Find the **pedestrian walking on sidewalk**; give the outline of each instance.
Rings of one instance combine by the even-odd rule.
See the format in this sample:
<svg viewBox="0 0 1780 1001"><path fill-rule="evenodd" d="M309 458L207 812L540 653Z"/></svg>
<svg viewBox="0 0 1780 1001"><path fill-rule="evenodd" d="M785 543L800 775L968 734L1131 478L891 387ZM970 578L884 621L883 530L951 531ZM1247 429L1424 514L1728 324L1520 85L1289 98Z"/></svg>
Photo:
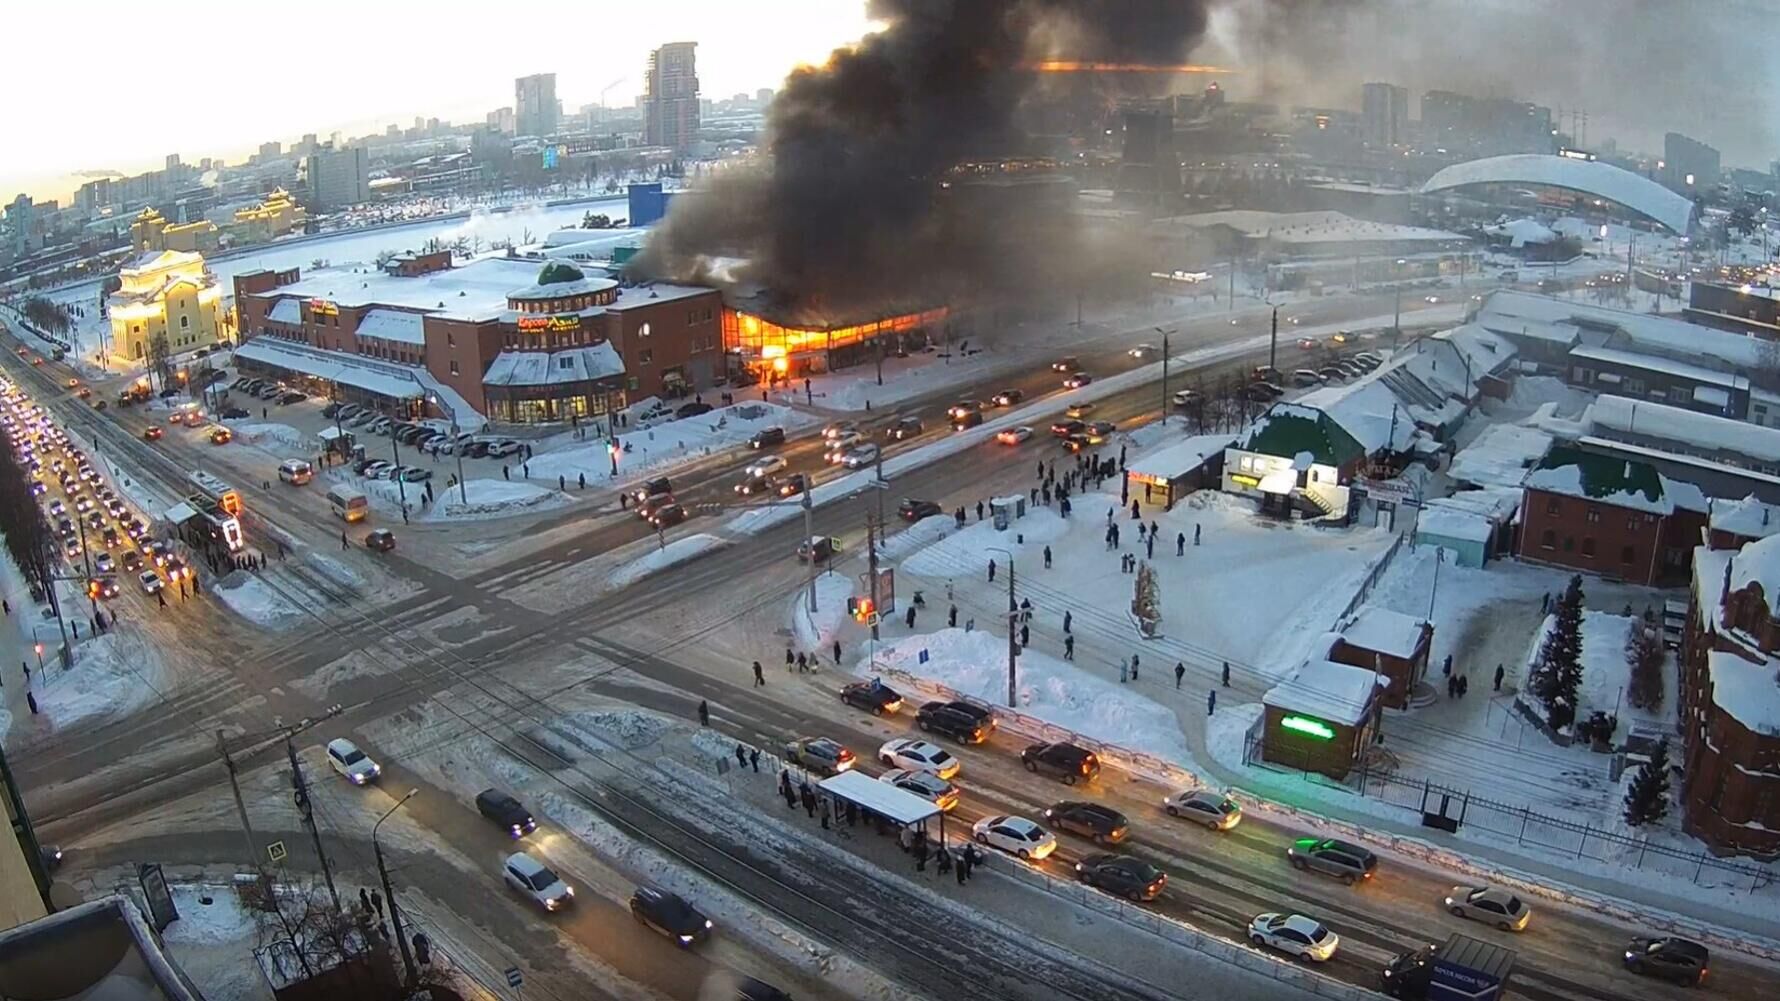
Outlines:
<svg viewBox="0 0 1780 1001"><path fill-rule="evenodd" d="M1468 693L1468 675L1461 674L1458 678L1458 692L1461 699Z"/></svg>
<svg viewBox="0 0 1780 1001"><path fill-rule="evenodd" d="M1062 630L1066 635L1072 633L1072 613L1066 609L1063 619Z"/></svg>
<svg viewBox="0 0 1780 1001"><path fill-rule="evenodd" d="M363 912L368 916L373 909L366 888L361 887L359 890L359 899Z"/></svg>
<svg viewBox="0 0 1780 1001"><path fill-rule="evenodd" d="M1452 656L1450 653L1445 656L1443 663L1443 676L1451 677L1452 673Z"/></svg>
<svg viewBox="0 0 1780 1001"><path fill-rule="evenodd" d="M965 884L969 877L970 867L969 846L960 850L958 859L955 864L956 882L961 886Z"/></svg>
<svg viewBox="0 0 1780 1001"><path fill-rule="evenodd" d="M1020 645L1023 648L1029 645L1029 637L1030 631L1029 626L1023 624L1020 628Z"/></svg>
<svg viewBox="0 0 1780 1001"><path fill-rule="evenodd" d="M754 773L759 773L759 766L760 752L758 748L751 748L749 752L749 761L751 768Z"/></svg>
<svg viewBox="0 0 1780 1001"><path fill-rule="evenodd" d="M912 604L907 608L905 617L906 627L912 630L914 628L916 617L916 609Z"/></svg>
<svg viewBox="0 0 1780 1001"><path fill-rule="evenodd" d="M1134 653L1131 658L1131 674L1133 682L1138 680L1139 670L1140 655Z"/></svg>
<svg viewBox="0 0 1780 1001"><path fill-rule="evenodd" d="M1153 561L1156 535L1152 533L1148 536L1147 545L1147 557Z"/></svg>
<svg viewBox="0 0 1780 1001"><path fill-rule="evenodd" d="M755 687L762 687L766 684L764 680L763 668L760 662L757 660L752 663L754 681Z"/></svg>
<svg viewBox="0 0 1780 1001"><path fill-rule="evenodd" d="M1052 550L1047 544L1043 550L1043 564L1044 568L1048 569L1052 568L1053 561Z"/></svg>
<svg viewBox="0 0 1780 1001"><path fill-rule="evenodd" d="M1207 706L1208 717L1215 714L1215 710L1217 695L1217 689L1212 689L1208 691Z"/></svg>
<svg viewBox="0 0 1780 1001"><path fill-rule="evenodd" d="M1184 662L1177 662L1174 669L1174 674L1177 691L1181 688L1184 675L1186 670Z"/></svg>
<svg viewBox="0 0 1780 1001"><path fill-rule="evenodd" d="M343 551L349 549L349 544L347 538L346 532L343 530L340 537L341 545Z"/></svg>
<svg viewBox="0 0 1780 1001"><path fill-rule="evenodd" d="M806 779L800 786L799 797L809 817L814 819L817 797Z"/></svg>
<svg viewBox="0 0 1780 1001"><path fill-rule="evenodd" d="M1066 635L1064 644L1065 648L1064 656L1064 660L1069 661L1073 661L1075 644L1075 638L1071 635Z"/></svg>
<svg viewBox="0 0 1780 1001"><path fill-rule="evenodd" d="M701 727L709 727L709 709L707 700L701 700L697 708L697 713Z"/></svg>
<svg viewBox="0 0 1780 1001"><path fill-rule="evenodd" d="M779 778L779 794L786 800L788 808L795 808L795 795L793 791L788 768L782 768Z"/></svg>
<svg viewBox="0 0 1780 1001"><path fill-rule="evenodd" d="M935 856L935 866L938 873L941 877L952 874L953 862L950 851L942 844Z"/></svg>
<svg viewBox="0 0 1780 1001"><path fill-rule="evenodd" d="M27 691L27 700L30 711L33 715L38 715L40 710L36 699L34 693Z"/></svg>
<svg viewBox="0 0 1780 1001"><path fill-rule="evenodd" d="M785 658L785 662L789 674L794 665L794 656L792 647L788 645L786 649Z"/></svg>
<svg viewBox="0 0 1780 1001"><path fill-rule="evenodd" d="M916 864L916 870L922 872L926 871L926 864L930 854L930 850L924 840L918 840L913 848Z"/></svg>
<svg viewBox="0 0 1780 1001"><path fill-rule="evenodd" d="M1493 689L1499 692L1505 675L1505 669L1503 664L1499 663L1494 673L1494 684Z"/></svg>
<svg viewBox="0 0 1780 1001"><path fill-rule="evenodd" d="M948 615L948 628L956 628L957 624L957 618L958 610L956 604L949 606Z"/></svg>
<svg viewBox="0 0 1780 1001"><path fill-rule="evenodd" d="M823 829L828 830L831 826L831 808L829 799L824 798L819 801L820 822Z"/></svg>
<svg viewBox="0 0 1780 1001"><path fill-rule="evenodd" d="M1231 669L1228 661L1222 661L1222 670L1221 683L1223 687L1229 687L1230 683Z"/></svg>
<svg viewBox="0 0 1780 1001"><path fill-rule="evenodd" d="M1193 540L1193 544L1196 546L1200 546L1201 536L1201 526L1196 522Z"/></svg>
<svg viewBox="0 0 1780 1001"><path fill-rule="evenodd" d="M1177 533L1177 557L1184 556L1184 551L1186 540L1184 532L1182 533Z"/></svg>
<svg viewBox="0 0 1780 1001"><path fill-rule="evenodd" d="M738 765L738 769L742 768L746 766L746 748L742 743L738 742L734 752Z"/></svg>
<svg viewBox="0 0 1780 1001"><path fill-rule="evenodd" d="M377 913L380 921L384 919L384 904L382 894L377 890L373 889L370 893L371 902L373 907Z"/></svg>
<svg viewBox="0 0 1780 1001"><path fill-rule="evenodd" d="M978 501L976 505L976 520L980 522L983 520L984 512L984 504L982 501Z"/></svg>
<svg viewBox="0 0 1780 1001"><path fill-rule="evenodd" d="M994 582L996 576L997 566L995 559L990 559L987 568L987 581Z"/></svg>
<svg viewBox="0 0 1780 1001"><path fill-rule="evenodd" d="M834 639L832 647L832 651L834 660L837 667L841 664L842 650L839 639Z"/></svg>

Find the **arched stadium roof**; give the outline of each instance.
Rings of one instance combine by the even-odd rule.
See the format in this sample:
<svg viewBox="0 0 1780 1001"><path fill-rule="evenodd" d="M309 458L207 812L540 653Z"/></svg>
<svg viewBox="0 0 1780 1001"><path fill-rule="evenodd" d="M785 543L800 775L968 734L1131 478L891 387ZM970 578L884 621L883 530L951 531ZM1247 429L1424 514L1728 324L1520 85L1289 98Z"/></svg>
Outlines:
<svg viewBox="0 0 1780 1001"><path fill-rule="evenodd" d="M1646 178L1607 163L1540 154L1513 154L1479 159L1452 165L1437 172L1421 187L1424 194L1474 185L1497 184L1521 184L1550 186L1592 195L1618 204L1680 234L1687 234L1694 207L1692 201Z"/></svg>

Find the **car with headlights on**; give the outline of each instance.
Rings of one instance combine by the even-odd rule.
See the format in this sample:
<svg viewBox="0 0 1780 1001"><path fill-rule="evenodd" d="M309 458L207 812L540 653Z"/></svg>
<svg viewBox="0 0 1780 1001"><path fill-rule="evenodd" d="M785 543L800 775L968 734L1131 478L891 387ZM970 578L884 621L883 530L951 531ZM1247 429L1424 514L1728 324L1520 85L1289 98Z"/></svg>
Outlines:
<svg viewBox="0 0 1780 1001"><path fill-rule="evenodd" d="M1056 777L1068 785L1093 779L1099 773L1099 762L1096 755L1075 745L1063 742L1031 744L1023 750L1021 756L1022 763L1029 772L1046 774Z"/></svg>
<svg viewBox="0 0 1780 1001"><path fill-rule="evenodd" d="M560 910L573 903L575 891L552 870L527 853L519 852L508 856L503 863L503 879L510 887L530 899L548 912Z"/></svg>
<svg viewBox="0 0 1780 1001"><path fill-rule="evenodd" d="M1286 850L1287 858L1293 866L1301 871L1312 870L1335 876L1348 885L1372 877L1377 868L1377 858L1371 851L1360 846L1334 839L1299 838Z"/></svg>
<svg viewBox="0 0 1780 1001"><path fill-rule="evenodd" d="M536 830L537 823L530 813L513 795L491 787L479 793L475 799L478 812L508 832L511 837L518 839Z"/></svg>
<svg viewBox="0 0 1780 1001"><path fill-rule="evenodd" d="M839 697L844 703L870 712L875 715L898 713L903 703L902 695L875 678L868 681L849 683L840 690Z"/></svg>
<svg viewBox="0 0 1780 1001"><path fill-rule="evenodd" d="M916 724L923 732L938 733L964 744L978 744L987 739L988 729L977 715L957 708L951 703L932 701L923 704L917 709Z"/></svg>
<svg viewBox="0 0 1780 1001"><path fill-rule="evenodd" d="M1444 906L1455 916L1494 925L1500 930L1518 932L1524 930L1530 919L1530 908L1516 895L1499 887L1481 886L1454 886L1445 897Z"/></svg>
<svg viewBox="0 0 1780 1001"><path fill-rule="evenodd" d="M1226 831L1236 826L1240 822L1242 815L1241 807L1231 797L1204 789L1193 789L1174 793L1164 798L1163 809L1171 817L1190 819L1202 824L1212 830Z"/></svg>
<svg viewBox="0 0 1780 1001"><path fill-rule="evenodd" d="M821 737L794 739L785 746L785 760L809 771L830 776L852 769L857 761L852 751L833 739Z"/></svg>
<svg viewBox="0 0 1780 1001"><path fill-rule="evenodd" d="M669 938L684 948L709 938L713 925L712 921L677 894L649 885L642 885L635 890L629 902L629 908L635 920Z"/></svg>
<svg viewBox="0 0 1780 1001"><path fill-rule="evenodd" d="M960 795L957 786L926 772L907 769L894 769L879 776L880 781L930 801L942 812L949 812L956 807Z"/></svg>
<svg viewBox="0 0 1780 1001"><path fill-rule="evenodd" d="M1135 857L1106 853L1098 853L1085 856L1074 865L1077 876L1083 883L1136 902L1152 901L1159 896L1167 881L1167 875L1154 865Z"/></svg>
<svg viewBox="0 0 1780 1001"><path fill-rule="evenodd" d="M1709 951L1706 946L1676 936L1656 937L1639 936L1630 940L1623 957L1624 966L1632 972L1690 986L1696 986L1704 982L1709 972Z"/></svg>
<svg viewBox="0 0 1780 1001"><path fill-rule="evenodd" d="M381 774L380 766L347 738L337 738L326 744L326 753L330 766L338 773L356 785L364 785L376 780Z"/></svg>
<svg viewBox="0 0 1780 1001"><path fill-rule="evenodd" d="M1045 821L1050 827L1087 838L1098 844L1111 845L1125 840L1129 832L1129 822L1122 813L1110 807L1088 801L1061 801L1042 811Z"/></svg>
<svg viewBox="0 0 1780 1001"><path fill-rule="evenodd" d="M962 762L945 749L923 740L908 738L895 738L882 745L877 757L885 766L922 771L935 775L942 779L950 780L958 774L962 766Z"/></svg>
<svg viewBox="0 0 1780 1001"><path fill-rule="evenodd" d="M996 438L998 443L1010 446L1018 445L1033 438L1033 429L1028 426L1019 426L1012 428L1007 428L997 433Z"/></svg>

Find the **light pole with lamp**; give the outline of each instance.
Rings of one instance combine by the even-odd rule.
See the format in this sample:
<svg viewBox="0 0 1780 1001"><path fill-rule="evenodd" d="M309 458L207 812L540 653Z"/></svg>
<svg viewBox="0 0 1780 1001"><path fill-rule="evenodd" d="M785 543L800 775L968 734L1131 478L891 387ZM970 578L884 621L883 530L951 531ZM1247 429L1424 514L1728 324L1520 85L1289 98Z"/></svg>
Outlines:
<svg viewBox="0 0 1780 1001"><path fill-rule="evenodd" d="M1162 370L1161 393L1161 410L1164 423L1166 423L1170 410L1169 381L1169 337L1174 328L1163 328L1159 326L1152 328L1162 336Z"/></svg>
<svg viewBox="0 0 1780 1001"><path fill-rule="evenodd" d="M1018 617L1018 612L1015 595L1015 572L1013 555L1010 551L997 547L988 547L985 551L1005 555L1007 559L1008 603L1008 687L1007 704L1010 709L1017 708L1017 660L1018 648L1015 636L1015 627Z"/></svg>
<svg viewBox="0 0 1780 1001"><path fill-rule="evenodd" d="M1392 343L1394 348L1400 339L1401 330L1400 326L1402 291L1402 269L1407 263L1406 259L1397 259L1394 271L1395 306L1392 333Z"/></svg>
<svg viewBox="0 0 1780 1001"><path fill-rule="evenodd" d="M397 902L377 837L379 827L403 805L420 791L416 788L410 790L403 796L373 824L372 838L375 858L385 896L388 901L391 919L406 974L406 983L411 986L417 981L417 971L403 931Z"/></svg>
<svg viewBox="0 0 1780 1001"><path fill-rule="evenodd" d="M461 432L454 409L441 398L436 395L429 395L428 400L445 413L450 421L453 451L456 460L458 484L460 488L460 501L467 505L467 490L462 462L463 451L466 443L460 439Z"/></svg>

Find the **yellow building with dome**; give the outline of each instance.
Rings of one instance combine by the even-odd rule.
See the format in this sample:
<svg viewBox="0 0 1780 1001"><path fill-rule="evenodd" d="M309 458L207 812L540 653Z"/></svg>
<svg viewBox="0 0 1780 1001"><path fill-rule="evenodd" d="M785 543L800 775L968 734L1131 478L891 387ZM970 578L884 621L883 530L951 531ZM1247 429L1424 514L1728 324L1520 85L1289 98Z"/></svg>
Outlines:
<svg viewBox="0 0 1780 1001"><path fill-rule="evenodd" d="M132 221L131 230L132 244L137 251L157 251L204 252L218 249L218 227L207 220L181 224L170 223L154 207L147 207Z"/></svg>
<svg viewBox="0 0 1780 1001"><path fill-rule="evenodd" d="M120 289L106 298L111 328L113 354L134 362L150 358L155 338L165 334L167 354L172 355L219 343L222 328L221 301L224 289L199 253L168 250L143 252L119 271Z"/></svg>

